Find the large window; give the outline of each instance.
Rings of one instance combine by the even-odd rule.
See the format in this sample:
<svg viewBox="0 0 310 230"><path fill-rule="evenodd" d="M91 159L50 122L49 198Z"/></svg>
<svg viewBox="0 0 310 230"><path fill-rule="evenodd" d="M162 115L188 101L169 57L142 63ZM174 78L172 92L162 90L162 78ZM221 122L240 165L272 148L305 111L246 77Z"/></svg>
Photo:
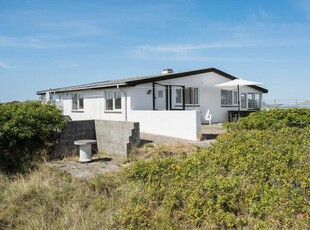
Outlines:
<svg viewBox="0 0 310 230"><path fill-rule="evenodd" d="M224 105L232 105L232 91L225 90L221 90L221 104Z"/></svg>
<svg viewBox="0 0 310 230"><path fill-rule="evenodd" d="M121 110L121 92L119 91L107 91L106 94L106 110L112 111L117 110Z"/></svg>
<svg viewBox="0 0 310 230"><path fill-rule="evenodd" d="M223 90L221 90L221 105L226 106L234 105L238 105L238 95L237 91Z"/></svg>
<svg viewBox="0 0 310 230"><path fill-rule="evenodd" d="M188 105L194 105L192 104L198 105L199 103L199 99L198 101L199 96L198 89L199 88L187 87L184 89L185 93L185 104ZM182 96L182 90L183 89L179 88L177 89L176 90L176 103L178 104L182 104L183 99Z"/></svg>
<svg viewBox="0 0 310 230"><path fill-rule="evenodd" d="M189 88L185 88L185 104L190 105L194 104L198 104L198 88L194 88L190 87Z"/></svg>
<svg viewBox="0 0 310 230"><path fill-rule="evenodd" d="M72 110L83 110L84 108L84 98L82 94L72 94Z"/></svg>
<svg viewBox="0 0 310 230"><path fill-rule="evenodd" d="M257 93L240 93L240 107L243 108L253 109L257 109L261 108L261 94ZM237 91L235 91L221 90L221 105L224 106L233 106L238 105L238 95Z"/></svg>
<svg viewBox="0 0 310 230"><path fill-rule="evenodd" d="M251 109L257 109L261 108L261 94L252 93L248 93L248 108Z"/></svg>

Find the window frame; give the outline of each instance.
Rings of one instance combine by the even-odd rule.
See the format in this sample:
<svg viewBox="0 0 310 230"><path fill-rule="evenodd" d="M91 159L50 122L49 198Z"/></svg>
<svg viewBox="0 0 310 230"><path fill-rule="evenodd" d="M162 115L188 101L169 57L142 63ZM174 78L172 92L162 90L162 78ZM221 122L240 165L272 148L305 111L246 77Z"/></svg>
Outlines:
<svg viewBox="0 0 310 230"><path fill-rule="evenodd" d="M199 88L197 87L185 87L184 91L185 93L185 105L191 105L189 106L195 105L199 106ZM187 101L188 100L190 101Z"/></svg>
<svg viewBox="0 0 310 230"><path fill-rule="evenodd" d="M118 91L112 90L108 90L110 91L105 91L105 112L121 112L122 110L122 95L121 91L117 90ZM112 104L109 104L113 107L109 107L108 109L108 100L112 100Z"/></svg>
<svg viewBox="0 0 310 230"><path fill-rule="evenodd" d="M240 96L241 97L240 100L240 107L243 109L247 109L247 104L248 106L247 101L247 93L241 93Z"/></svg>
<svg viewBox="0 0 310 230"><path fill-rule="evenodd" d="M221 106L226 107L226 106L231 107L229 106L233 107L238 106L238 92L235 90L226 90L222 89L221 92ZM223 103L223 99L224 95L226 98L226 103ZM222 94L225 93L225 95Z"/></svg>
<svg viewBox="0 0 310 230"><path fill-rule="evenodd" d="M179 88L175 90L176 92L176 105L178 106L183 104L183 97L185 101L185 106L191 106L196 105L194 106L199 106L199 88L197 87L184 87L184 98L183 95L183 89Z"/></svg>
<svg viewBox="0 0 310 230"><path fill-rule="evenodd" d="M261 93L257 93L249 92L251 93L247 93L247 108L250 109L261 109L262 103L262 95ZM253 98L250 98L250 95L253 95ZM250 104L251 103L254 105L249 106ZM257 103L257 99L258 101L260 103Z"/></svg>
<svg viewBox="0 0 310 230"><path fill-rule="evenodd" d="M72 93L71 96L72 104L71 102L72 110L73 111L84 111L85 104L84 99L84 95L79 93ZM76 103L75 102L76 100ZM75 106L76 105L76 108Z"/></svg>

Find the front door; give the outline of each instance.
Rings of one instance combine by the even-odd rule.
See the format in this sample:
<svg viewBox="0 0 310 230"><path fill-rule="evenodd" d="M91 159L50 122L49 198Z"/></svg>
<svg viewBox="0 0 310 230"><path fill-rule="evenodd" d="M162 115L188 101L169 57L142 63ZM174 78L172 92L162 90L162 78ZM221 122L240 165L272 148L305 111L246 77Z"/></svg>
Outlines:
<svg viewBox="0 0 310 230"><path fill-rule="evenodd" d="M166 87L161 85L157 85L155 91L155 109L158 110L166 110Z"/></svg>

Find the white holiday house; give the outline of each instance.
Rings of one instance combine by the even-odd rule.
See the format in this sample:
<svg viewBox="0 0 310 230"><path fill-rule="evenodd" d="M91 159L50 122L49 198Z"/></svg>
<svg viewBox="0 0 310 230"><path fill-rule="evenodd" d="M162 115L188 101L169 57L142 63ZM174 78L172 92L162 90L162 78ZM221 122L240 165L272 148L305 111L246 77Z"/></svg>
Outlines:
<svg viewBox="0 0 310 230"><path fill-rule="evenodd" d="M140 123L140 131L145 132L170 136L193 140L197 140L200 130L200 125L205 122L204 117L208 110L212 115L212 122L223 122L228 120L229 112L237 111L238 107L237 89L229 91L218 88L215 85L236 79L236 77L215 68L207 68L192 71L175 73L170 69L165 69L160 75L131 78L120 80L105 81L88 84L59 88L38 91L37 94L42 96L46 100L51 100L58 107L62 109L63 115L68 115L73 120L82 120L95 119L125 121L132 121ZM245 86L240 88L240 102L241 112L257 110L261 108L262 100L262 94L268 92L268 90L258 86Z"/></svg>

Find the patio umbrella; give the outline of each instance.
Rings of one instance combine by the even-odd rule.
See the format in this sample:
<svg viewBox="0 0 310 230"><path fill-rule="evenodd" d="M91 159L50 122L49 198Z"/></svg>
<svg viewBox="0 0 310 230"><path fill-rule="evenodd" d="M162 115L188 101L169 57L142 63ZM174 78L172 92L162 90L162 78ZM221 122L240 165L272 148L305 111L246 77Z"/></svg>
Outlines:
<svg viewBox="0 0 310 230"><path fill-rule="evenodd" d="M250 81L241 79L236 79L234 80L233 80L219 84L218 84L215 86L225 90L232 90L237 88L238 102L238 120L240 116L240 88L241 86L245 86L260 85L264 83Z"/></svg>

